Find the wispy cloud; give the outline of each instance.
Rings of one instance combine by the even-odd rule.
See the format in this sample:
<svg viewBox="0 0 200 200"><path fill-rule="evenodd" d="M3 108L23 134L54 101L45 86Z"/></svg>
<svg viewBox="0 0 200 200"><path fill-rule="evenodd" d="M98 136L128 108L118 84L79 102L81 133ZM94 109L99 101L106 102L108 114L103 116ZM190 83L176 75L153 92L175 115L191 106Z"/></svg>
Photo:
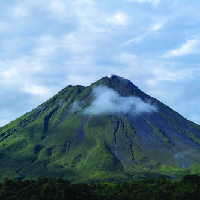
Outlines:
<svg viewBox="0 0 200 200"><path fill-rule="evenodd" d="M161 21L163 22L158 22L152 25L152 27L148 30L156 31L162 28L166 22L167 21Z"/></svg>
<svg viewBox="0 0 200 200"><path fill-rule="evenodd" d="M147 35L148 35L148 32L147 32L142 35L138 37L136 37L127 41L122 45L125 46L133 42L137 43L143 38Z"/></svg>
<svg viewBox="0 0 200 200"><path fill-rule="evenodd" d="M176 56L182 56L194 53L196 53L197 47L196 49L198 42L199 44L199 40L197 39L189 39L191 40L187 40L187 42L181 45L182 46L178 48L167 52L167 53L162 56L164 58L168 58Z"/></svg>
<svg viewBox="0 0 200 200"><path fill-rule="evenodd" d="M131 1L135 2L133 1L142 3L147 2L153 4L155 6L157 6L159 4L160 0L128 0L126 1Z"/></svg>
<svg viewBox="0 0 200 200"><path fill-rule="evenodd" d="M16 60L6 64L7 63L0 62L0 66L6 66L6 68L3 68L0 73L0 83L4 85L5 87L9 87L13 88L14 87L18 87L18 88L21 92L30 93L33 95L38 95L36 96L43 98L41 99L45 99L52 96L54 93L51 88L41 85L39 80L37 81L36 79L35 83L33 82L34 76L34 75L39 74L43 71L43 66L37 61L33 61L22 59L18 60Z"/></svg>
<svg viewBox="0 0 200 200"><path fill-rule="evenodd" d="M106 17L106 21L114 24L125 25L126 25L127 21L127 17L124 13L120 12L117 12L117 13L112 16L111 16L107 18Z"/></svg>
<svg viewBox="0 0 200 200"><path fill-rule="evenodd" d="M76 0L75 3L75 4L80 5L90 5L90 6L95 4L95 1L93 0Z"/></svg>
<svg viewBox="0 0 200 200"><path fill-rule="evenodd" d="M4 66L1 71L0 74L0 82L3 83L8 86L9 85L15 85L18 83L22 84L23 82L27 82L24 80L28 80L32 73L33 75L34 73L42 70L42 67L37 61L33 62L29 62L29 60L21 59L18 60L14 60L9 63L1 62L0 61L0 66Z"/></svg>
<svg viewBox="0 0 200 200"><path fill-rule="evenodd" d="M131 43L132 42L138 43L144 38L153 32L158 30L162 28L166 22L167 21L161 21L163 22L158 22L154 23L151 27L146 30L146 32L138 37L136 37L127 41L122 45L125 46Z"/></svg>
<svg viewBox="0 0 200 200"><path fill-rule="evenodd" d="M159 83L159 82L166 81L171 81L175 82L187 79L188 80L194 78L196 74L200 72L200 69L198 68L190 68L182 70L170 70L165 67L160 67L162 68L154 68L153 72L152 70L153 75L153 79L149 79L147 82L147 84L151 85L155 85Z"/></svg>
<svg viewBox="0 0 200 200"><path fill-rule="evenodd" d="M27 9L26 8L16 7L12 10L12 11L14 15L14 17L27 17L29 14Z"/></svg>
<svg viewBox="0 0 200 200"><path fill-rule="evenodd" d="M63 14L66 10L66 6L64 2L62 1L57 0L53 0L52 2L51 0L50 6L51 10L57 14Z"/></svg>

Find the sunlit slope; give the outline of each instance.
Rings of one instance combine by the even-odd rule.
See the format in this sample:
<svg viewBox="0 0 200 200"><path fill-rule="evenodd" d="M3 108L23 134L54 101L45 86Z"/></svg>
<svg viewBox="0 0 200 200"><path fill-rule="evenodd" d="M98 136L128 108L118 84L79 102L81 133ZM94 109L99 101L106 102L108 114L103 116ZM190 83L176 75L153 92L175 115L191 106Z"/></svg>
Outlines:
<svg viewBox="0 0 200 200"><path fill-rule="evenodd" d="M95 130L95 126L91 127L88 131L84 132L86 124L94 123L93 117L80 114L76 109L81 110L81 108L75 105L74 101L85 101L82 106L84 108L93 99L90 96L92 88L88 88L85 92L85 87L79 86L68 86L52 98L46 102L30 112L12 122L1 129L0 157L1 167L0 172L2 178L6 176L14 178L35 178L41 175L54 177L58 177L62 176L71 180L79 180L83 175L83 179L87 178L89 174L97 179L102 178L102 174L107 179L113 180L113 177L117 177L117 179L129 177L123 172L123 168L120 162L108 148L105 143L102 132L106 128L107 122L99 130ZM97 162L93 159L98 159L98 162ZM95 157L99 154L99 158ZM108 175L107 171L112 175Z"/></svg>
<svg viewBox="0 0 200 200"><path fill-rule="evenodd" d="M59 177L61 176L73 182L79 181L94 182L102 181L106 182L128 180L151 176L155 177L162 173L179 177L187 173L200 172L199 168L200 144L200 126L183 118L182 116L157 100L145 94L129 81L117 76L112 76L111 78L105 77L94 83L90 87L76 86L68 86L46 102L0 129L0 164L1 162L0 174L1 180L6 176L13 178L28 179L37 178L38 176ZM105 85L117 92L121 97L138 97L152 105L156 106L157 112L144 112L133 114L134 110L130 110L127 112L111 112L99 114L84 113L85 108L90 107L95 98L93 91L94 86Z"/></svg>

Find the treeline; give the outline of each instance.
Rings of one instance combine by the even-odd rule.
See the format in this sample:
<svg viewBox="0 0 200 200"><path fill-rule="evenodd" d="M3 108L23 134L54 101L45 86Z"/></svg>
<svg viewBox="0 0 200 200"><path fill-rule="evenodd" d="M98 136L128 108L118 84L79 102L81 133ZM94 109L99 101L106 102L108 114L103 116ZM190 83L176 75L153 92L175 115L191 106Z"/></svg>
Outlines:
<svg viewBox="0 0 200 200"><path fill-rule="evenodd" d="M185 175L182 180L173 182L171 180L168 176L162 176L157 179L150 178L139 181L134 181L124 182L116 184L108 183L95 183L89 184L83 183L71 184L71 182L60 178L39 178L36 181L32 180L27 180L23 181L17 180L13 180L6 178L4 180L0 185L0 200L143 200L189 200L200 199L200 177L197 175Z"/></svg>

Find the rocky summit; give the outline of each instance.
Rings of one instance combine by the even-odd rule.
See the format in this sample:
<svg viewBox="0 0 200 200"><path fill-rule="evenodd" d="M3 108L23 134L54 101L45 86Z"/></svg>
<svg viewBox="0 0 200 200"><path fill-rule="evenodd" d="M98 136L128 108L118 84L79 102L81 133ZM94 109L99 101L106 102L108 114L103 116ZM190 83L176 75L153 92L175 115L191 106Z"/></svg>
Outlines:
<svg viewBox="0 0 200 200"><path fill-rule="evenodd" d="M10 123L5 126L0 128L0 180L6 177L23 180L28 179L35 179L41 176L50 177L62 177L72 182L121 182L127 180L136 180L149 177L158 177L162 174L168 175L173 178L178 179L187 174L200 173L200 126L186 119L176 112L156 99L144 93L128 80L113 74L111 77L106 76L87 87L78 85L74 86L70 85L66 87L53 97L36 108Z"/></svg>

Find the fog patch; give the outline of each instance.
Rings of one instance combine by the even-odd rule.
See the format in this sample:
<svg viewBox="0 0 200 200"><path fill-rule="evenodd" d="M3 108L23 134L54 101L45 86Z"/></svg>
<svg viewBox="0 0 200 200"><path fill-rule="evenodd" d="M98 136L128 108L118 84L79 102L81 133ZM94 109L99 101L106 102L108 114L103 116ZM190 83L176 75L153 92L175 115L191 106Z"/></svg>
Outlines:
<svg viewBox="0 0 200 200"><path fill-rule="evenodd" d="M175 159L181 158L185 158L185 156L190 156L194 157L195 156L200 156L196 154L195 151L196 150L184 150L186 151L178 152L175 154L174 155Z"/></svg>
<svg viewBox="0 0 200 200"><path fill-rule="evenodd" d="M38 107L37 105L37 110L43 110L44 109L40 104Z"/></svg>
<svg viewBox="0 0 200 200"><path fill-rule="evenodd" d="M128 112L136 115L145 112L152 113L150 112L155 112L158 110L157 109L156 105L151 105L150 99L145 102L140 98L135 96L125 97L120 96L116 91L105 86L100 85L93 88L92 94L95 98L92 102L90 106L83 110L83 113L86 114L98 115L110 113L128 113Z"/></svg>
<svg viewBox="0 0 200 200"><path fill-rule="evenodd" d="M80 102L79 102L75 100L71 105L70 113L71 112L72 113L76 112L80 107L81 109L80 104Z"/></svg>
<svg viewBox="0 0 200 200"><path fill-rule="evenodd" d="M60 99L58 102L58 106L59 108L62 107L65 102L65 100L64 99Z"/></svg>
<svg viewBox="0 0 200 200"><path fill-rule="evenodd" d="M45 108L40 105L38 106L37 107L34 112L36 113L34 114L36 114L43 111Z"/></svg>

